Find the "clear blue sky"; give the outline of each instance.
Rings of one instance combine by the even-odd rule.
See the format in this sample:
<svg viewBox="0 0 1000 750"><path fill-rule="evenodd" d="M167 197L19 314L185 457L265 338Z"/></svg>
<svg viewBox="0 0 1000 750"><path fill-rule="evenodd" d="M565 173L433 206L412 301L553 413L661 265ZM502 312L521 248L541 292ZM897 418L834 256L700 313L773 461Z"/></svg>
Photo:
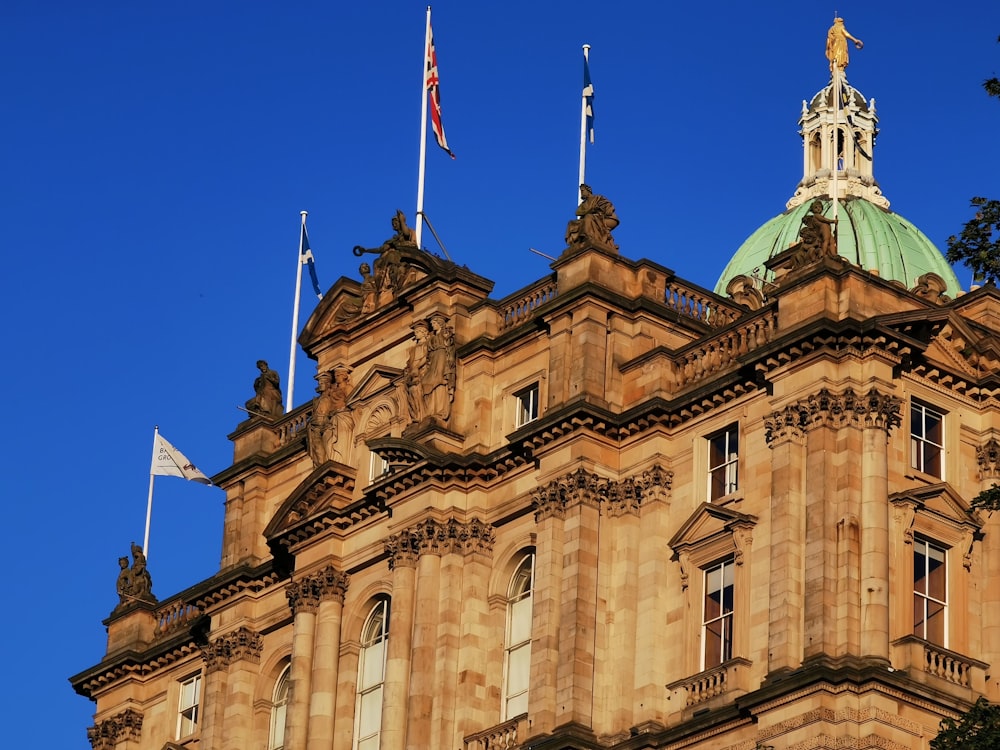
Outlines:
<svg viewBox="0 0 1000 750"><path fill-rule="evenodd" d="M8 521L3 553L9 593L2 634L9 669L6 745L85 749L93 705L72 692L65 678L101 660L106 642L101 622L115 605L116 562L142 534L153 425L210 475L227 467L232 455L226 436L244 416L236 407L250 397L258 357L286 373L300 210L306 210L321 283L358 275L352 245L376 246L390 234L389 218L398 207L412 217L416 196L424 5L416 2L101 2L6 0L0 9L0 142L0 242L4 255L2 391L8 405L0 474ZM446 129L457 161L429 146L425 208L454 259L496 282L494 297L505 295L548 273L547 261L528 252L529 246L556 256L576 202L582 43L590 43L598 142L589 151L587 181L615 202L622 225L614 233L624 256L649 258L710 289L731 254L757 226L781 211L801 176L801 147L796 124L802 102L827 83L824 37L835 10L816 3L484 2L445 0L433 8ZM986 97L980 81L1000 71L1000 4L838 1L836 8L866 48L852 52L849 81L878 104L882 132L875 150L875 173L894 209L915 223L939 246L969 218L968 198L1000 195L1000 102ZM155 593L164 598L214 573L220 557L222 491L163 477L157 481L149 561ZM312 395L312 363L300 357L296 403ZM302 306L303 325L314 305L307 295Z"/></svg>

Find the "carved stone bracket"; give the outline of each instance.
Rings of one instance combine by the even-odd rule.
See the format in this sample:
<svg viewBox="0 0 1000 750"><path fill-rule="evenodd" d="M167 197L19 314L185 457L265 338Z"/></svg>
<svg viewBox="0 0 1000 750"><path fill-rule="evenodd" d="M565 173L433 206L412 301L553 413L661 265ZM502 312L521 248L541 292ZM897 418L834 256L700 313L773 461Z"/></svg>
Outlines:
<svg viewBox="0 0 1000 750"><path fill-rule="evenodd" d="M916 509L914 504L910 501L902 500L897 500L892 503L894 509L893 516L895 522L899 525L904 543L909 545L913 543L914 535L913 527Z"/></svg>
<svg viewBox="0 0 1000 750"><path fill-rule="evenodd" d="M753 540L752 536L753 524L746 522L732 523L728 527L732 533L732 537L735 548L734 555L734 561L736 565L741 566L744 564L746 552L750 549Z"/></svg>
<svg viewBox="0 0 1000 750"><path fill-rule="evenodd" d="M343 603L350 577L345 573L339 571L330 564L316 573L303 577L289 583L286 589L286 596L293 615L300 611L309 612L315 612L321 601L333 599Z"/></svg>
<svg viewBox="0 0 1000 750"><path fill-rule="evenodd" d="M412 566L422 554L446 555L455 553L462 554L480 553L491 555L495 538L495 532L492 526L476 518L464 523L452 518L442 522L432 519L427 519L388 538L384 543L385 549L389 556L389 568L394 569L397 565Z"/></svg>
<svg viewBox="0 0 1000 750"><path fill-rule="evenodd" d="M120 742L127 741L139 742L143 720L143 714L129 707L123 711L95 724L95 725L87 729L87 735L93 750L113 750Z"/></svg>
<svg viewBox="0 0 1000 750"><path fill-rule="evenodd" d="M986 443L978 447L976 451L977 460L981 479L995 479L1000 477L1000 443L994 438L990 438Z"/></svg>
<svg viewBox="0 0 1000 750"><path fill-rule="evenodd" d="M218 637L202 647L202 655L206 665L206 671L215 671L225 668L237 661L244 660L257 664L263 648L263 640L259 633L243 626L238 629Z"/></svg>
<svg viewBox="0 0 1000 750"><path fill-rule="evenodd" d="M814 427L824 426L836 428L847 426L882 429L888 434L901 423L902 400L898 397L883 393L874 386L862 395L849 388L842 393L834 393L825 388L801 401L787 405L780 410L772 413L765 421L765 438L769 445L776 440L798 434Z"/></svg>

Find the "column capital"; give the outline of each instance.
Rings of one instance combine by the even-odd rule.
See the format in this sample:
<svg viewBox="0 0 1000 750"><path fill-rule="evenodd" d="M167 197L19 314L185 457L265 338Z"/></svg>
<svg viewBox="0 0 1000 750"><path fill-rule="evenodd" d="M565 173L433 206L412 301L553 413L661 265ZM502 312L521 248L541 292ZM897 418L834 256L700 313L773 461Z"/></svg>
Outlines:
<svg viewBox="0 0 1000 750"><path fill-rule="evenodd" d="M241 627L235 630L220 636L201 647L203 658L208 672L224 669L236 661L245 660L255 663L259 662L259 658L263 647L263 640L259 633L245 627Z"/></svg>
<svg viewBox="0 0 1000 750"><path fill-rule="evenodd" d="M841 393L836 393L824 388L802 400L790 403L772 413L765 421L765 438L769 446L783 440L801 438L807 430L819 427L838 428L848 426L884 430L888 436L894 428L901 424L902 399L873 387L861 394L849 387Z"/></svg>
<svg viewBox="0 0 1000 750"><path fill-rule="evenodd" d="M315 612L322 601L333 599L343 603L350 577L332 565L328 565L319 571L302 577L289 583L286 589L286 596L293 615L300 611L307 612Z"/></svg>
<svg viewBox="0 0 1000 750"><path fill-rule="evenodd" d="M610 481L581 467L550 481L547 485L532 490L532 500L536 510L536 523L551 517L564 518L567 509L576 505L587 505L594 508L599 508L602 501L607 500L609 491Z"/></svg>
<svg viewBox="0 0 1000 750"><path fill-rule="evenodd" d="M389 537L384 543L385 550L389 556L389 568L414 566L421 555L425 554L442 555L455 553L464 554L477 553L492 554L495 535L493 527L477 518L473 518L467 522L461 522L454 518L450 518L443 522L433 519L426 519Z"/></svg>
<svg viewBox="0 0 1000 750"><path fill-rule="evenodd" d="M95 724L87 730L87 736L93 750L114 750L118 743L131 740L139 742L143 720L143 714L135 709L128 708L123 711Z"/></svg>

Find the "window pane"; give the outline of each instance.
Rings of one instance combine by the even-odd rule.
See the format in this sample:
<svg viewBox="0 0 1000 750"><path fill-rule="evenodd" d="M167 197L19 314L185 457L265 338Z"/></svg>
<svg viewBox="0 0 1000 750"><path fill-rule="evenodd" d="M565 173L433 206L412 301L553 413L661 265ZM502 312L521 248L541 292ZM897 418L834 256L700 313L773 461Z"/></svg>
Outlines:
<svg viewBox="0 0 1000 750"><path fill-rule="evenodd" d="M717 620L705 625L705 670L715 666L722 662L723 640L723 620Z"/></svg>
<svg viewBox="0 0 1000 750"><path fill-rule="evenodd" d="M942 415L926 408L924 423L924 439L937 445L942 445L943 430L942 428L943 420Z"/></svg>
<svg viewBox="0 0 1000 750"><path fill-rule="evenodd" d="M530 596L511 604L510 609L510 630L508 642L508 647L530 639L531 635L532 605L532 600Z"/></svg>
<svg viewBox="0 0 1000 750"><path fill-rule="evenodd" d="M358 741L358 750L378 750L379 746L379 735L377 734L372 737Z"/></svg>
<svg viewBox="0 0 1000 750"><path fill-rule="evenodd" d="M508 667L507 678L508 682L507 695L511 696L527 690L529 686L530 662L530 648L527 644L508 652Z"/></svg>
<svg viewBox="0 0 1000 750"><path fill-rule="evenodd" d="M506 705L506 717L511 718L527 712L528 708L528 692L523 692L509 699Z"/></svg>
<svg viewBox="0 0 1000 750"><path fill-rule="evenodd" d="M936 477L940 477L942 473L941 462L941 449L938 447L929 443L924 443L924 455L922 471Z"/></svg>
<svg viewBox="0 0 1000 750"><path fill-rule="evenodd" d="M927 595L942 602L946 601L945 558L945 550L928 545Z"/></svg>
<svg viewBox="0 0 1000 750"><path fill-rule="evenodd" d="M925 598L915 594L913 603L914 621L913 634L921 638L925 638Z"/></svg>
<svg viewBox="0 0 1000 750"><path fill-rule="evenodd" d="M366 648L362 653L362 661L363 665L359 687L362 690L369 688L383 681L384 670L383 667L383 655L386 642L382 641Z"/></svg>
<svg viewBox="0 0 1000 750"><path fill-rule="evenodd" d="M927 607L928 613L926 623L926 632L925 639L941 645L945 645L945 609L944 605L937 602L928 601Z"/></svg>
<svg viewBox="0 0 1000 750"><path fill-rule="evenodd" d="M358 719L358 737L366 737L379 731L381 719L382 701L382 690L381 686L360 696L360 701Z"/></svg>

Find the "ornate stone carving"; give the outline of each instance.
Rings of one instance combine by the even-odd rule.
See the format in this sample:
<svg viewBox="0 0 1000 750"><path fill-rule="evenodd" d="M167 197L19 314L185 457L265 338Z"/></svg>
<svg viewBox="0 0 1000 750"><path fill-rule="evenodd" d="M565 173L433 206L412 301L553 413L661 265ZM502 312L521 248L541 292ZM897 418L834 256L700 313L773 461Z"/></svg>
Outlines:
<svg viewBox="0 0 1000 750"><path fill-rule="evenodd" d="M300 611L315 612L322 600L335 599L343 603L350 577L345 573L338 571L333 565L328 565L319 571L290 582L286 588L286 596L293 615Z"/></svg>
<svg viewBox="0 0 1000 750"><path fill-rule="evenodd" d="M803 265L825 256L834 256L838 254L837 243L835 233L836 221L823 216L824 207L822 201L816 199L810 206L809 210L803 217L799 235L800 243L800 251L803 255Z"/></svg>
<svg viewBox="0 0 1000 750"><path fill-rule="evenodd" d="M613 204L603 196L594 194L589 185L581 184L580 191L582 200L576 211L577 218L569 222L566 233L566 244L569 249L590 243L615 251L619 250L611 233L619 224Z"/></svg>
<svg viewBox="0 0 1000 750"><path fill-rule="evenodd" d="M284 413L282 405L282 393L280 387L280 377L277 372L271 370L265 360L258 360L256 366L260 370L260 374L254 381L255 396L246 402L245 407L252 416L259 416L267 418L274 418L280 416Z"/></svg>
<svg viewBox="0 0 1000 750"><path fill-rule="evenodd" d="M659 464L654 464L651 468L644 471L636 477L636 481L642 492L642 502L647 503L660 501L669 503L672 487L673 471L664 468Z"/></svg>
<svg viewBox="0 0 1000 750"><path fill-rule="evenodd" d="M800 434L811 427L822 426L837 428L849 425L886 430L887 435L895 427L901 425L901 414L902 400L873 388L861 396L850 388L839 394L834 393L825 388L803 400L787 405L781 410L774 412L765 421L765 438L769 444L774 440L793 433Z"/></svg>
<svg viewBox="0 0 1000 750"><path fill-rule="evenodd" d="M139 742L143 721L143 714L129 707L123 711L95 724L95 725L87 729L87 735L93 750L113 750L121 742L128 741Z"/></svg>
<svg viewBox="0 0 1000 750"><path fill-rule="evenodd" d="M115 607L116 612L134 603L156 604L157 600L151 590L152 586L151 577L146 566L146 559L141 547L132 541L131 546L133 561L130 568L127 557L119 557L120 570L116 583L116 590L119 596L119 604Z"/></svg>
<svg viewBox="0 0 1000 750"><path fill-rule="evenodd" d="M894 501L893 504L894 509L893 514L894 521L899 525L902 537L905 544L910 545L913 543L914 535L913 527L916 509L913 503L908 501Z"/></svg>
<svg viewBox="0 0 1000 750"><path fill-rule="evenodd" d="M981 479L995 478L1000 477L1000 443L994 438L990 438L987 442L977 448L976 453L978 466Z"/></svg>
<svg viewBox="0 0 1000 750"><path fill-rule="evenodd" d="M686 590L689 586L691 565L690 558L690 552L683 550L677 553L680 574L680 578L682 590Z"/></svg>
<svg viewBox="0 0 1000 750"><path fill-rule="evenodd" d="M263 641L260 634L246 627L241 627L235 630L220 636L201 647L202 655L206 665L206 671L214 671L226 668L234 662L242 660L258 663L263 647Z"/></svg>
<svg viewBox="0 0 1000 750"><path fill-rule="evenodd" d="M967 571L971 571L972 566L973 546L975 539L975 533L972 529L964 528L962 535L962 539L960 545L963 555L962 561L964 567Z"/></svg>
<svg viewBox="0 0 1000 750"><path fill-rule="evenodd" d="M418 249L416 244L415 233L407 224L405 214L398 209L390 222L395 233L377 248L367 249L359 245L353 248L354 255L360 257L365 254L373 254L378 256L374 262L374 276L367 276L364 269L367 264L363 264L361 271L363 278L361 306L354 313L359 314L369 312L384 306L396 298L401 290L411 280L411 267L403 261L403 251L413 251Z"/></svg>
<svg viewBox="0 0 1000 750"><path fill-rule="evenodd" d="M446 425L449 421L456 387L456 347L454 330L446 316L436 312L427 320L418 320L412 325L413 341L408 357L403 379L411 422L419 426L430 424Z"/></svg>
<svg viewBox="0 0 1000 750"><path fill-rule="evenodd" d="M347 399L351 389L349 368L337 367L331 372L321 373L316 376L318 383L317 391L318 395L314 402L307 433L309 453L314 465L318 466L328 460L344 461L343 452L338 449L338 445L349 444L354 425L353 417L347 407Z"/></svg>
<svg viewBox="0 0 1000 750"><path fill-rule="evenodd" d="M421 554L442 555L456 553L460 554L479 553L491 554L495 538L495 532L492 526L476 518L464 523L452 518L442 522L432 519L426 519L388 538L385 542L385 549L389 556L389 565L391 570L398 565L414 565Z"/></svg>
<svg viewBox="0 0 1000 750"><path fill-rule="evenodd" d="M564 518L566 509L578 504L585 504L599 508L601 501L607 499L610 485L609 481L581 467L576 470L553 480L545 486L532 490L532 499L536 509L536 523L551 516Z"/></svg>
<svg viewBox="0 0 1000 750"><path fill-rule="evenodd" d="M917 283L910 291L917 296L939 305L945 304L951 302L951 298L945 293L947 289L947 285L943 278L932 272L921 275L917 280Z"/></svg>
<svg viewBox="0 0 1000 750"><path fill-rule="evenodd" d="M639 516L642 497L642 490L635 478L627 478L619 482L610 483L607 492L607 511L609 517L617 517L628 514Z"/></svg>
<svg viewBox="0 0 1000 750"><path fill-rule="evenodd" d="M749 551L752 541L752 525L748 524L736 524L731 527L733 542L735 547L734 556L734 561L736 565L741 566L744 564L746 551Z"/></svg>
<svg viewBox="0 0 1000 750"><path fill-rule="evenodd" d="M764 296L761 291L757 287L752 277L744 275L739 275L732 278L727 285L726 290L726 294L732 298L736 303L743 305L751 310L757 310L764 306Z"/></svg>

